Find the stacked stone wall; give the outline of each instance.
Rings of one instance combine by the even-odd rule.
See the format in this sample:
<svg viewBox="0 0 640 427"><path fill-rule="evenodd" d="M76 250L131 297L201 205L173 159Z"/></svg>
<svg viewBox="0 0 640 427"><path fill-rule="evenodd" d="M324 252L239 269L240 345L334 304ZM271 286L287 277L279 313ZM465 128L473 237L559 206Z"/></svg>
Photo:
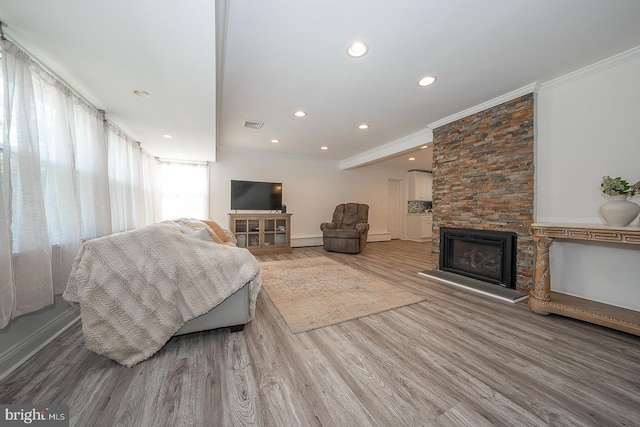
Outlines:
<svg viewBox="0 0 640 427"><path fill-rule="evenodd" d="M534 250L529 228L533 220L534 208L534 95L529 94L434 129L433 150L433 266L439 266L440 227L468 228L484 230L512 231L517 233L517 288L523 290L533 288L533 258Z"/></svg>

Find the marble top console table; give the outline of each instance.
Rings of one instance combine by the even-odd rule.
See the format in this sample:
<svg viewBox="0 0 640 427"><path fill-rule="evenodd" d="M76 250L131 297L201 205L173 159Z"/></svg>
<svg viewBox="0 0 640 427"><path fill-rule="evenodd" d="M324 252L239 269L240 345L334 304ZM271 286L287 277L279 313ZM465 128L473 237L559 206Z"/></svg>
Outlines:
<svg viewBox="0 0 640 427"><path fill-rule="evenodd" d="M552 313L578 319L640 336L640 312L613 306L551 291L551 279L549 257L549 248L555 239L581 240L636 245L640 245L640 227L619 227L599 225L578 225L543 223L533 223L531 227L532 235L535 245L535 257L534 288L530 292L528 305L534 313L545 315Z"/></svg>

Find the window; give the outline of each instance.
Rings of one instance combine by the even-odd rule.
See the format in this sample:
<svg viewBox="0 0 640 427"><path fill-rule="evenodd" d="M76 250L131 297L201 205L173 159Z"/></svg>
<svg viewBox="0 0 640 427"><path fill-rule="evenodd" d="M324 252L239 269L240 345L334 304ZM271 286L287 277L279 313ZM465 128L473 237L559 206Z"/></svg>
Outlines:
<svg viewBox="0 0 640 427"><path fill-rule="evenodd" d="M127 227L141 227L153 222L153 192L156 181L151 178L157 162L139 147L134 150L126 144L119 144L133 153L121 166L135 172L126 176L126 188L134 190L124 194L124 199L110 200L109 167L110 160L105 131L106 121L103 113L76 95L8 40L2 46L4 63L10 65L11 73L3 73L0 64L0 140L0 181L2 208L0 226L0 260L10 262L11 274L6 274L10 269L3 263L0 273L0 294L10 296L0 306L0 325L4 325L17 314L33 312L52 303L52 295L63 293L74 259L78 253L81 240L102 236L112 232L110 205L122 207L119 218L125 218ZM11 119L2 123L5 115Z"/></svg>
<svg viewBox="0 0 640 427"><path fill-rule="evenodd" d="M208 219L209 188L208 165L201 163L187 163L164 161L160 160L159 165L159 185L161 216L161 220L169 220L184 217L189 218Z"/></svg>

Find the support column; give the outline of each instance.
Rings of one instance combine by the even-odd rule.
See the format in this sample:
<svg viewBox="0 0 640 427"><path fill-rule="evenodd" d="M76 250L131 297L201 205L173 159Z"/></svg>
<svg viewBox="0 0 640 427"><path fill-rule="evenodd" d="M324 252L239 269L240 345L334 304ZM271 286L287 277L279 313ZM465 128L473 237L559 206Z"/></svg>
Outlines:
<svg viewBox="0 0 640 427"><path fill-rule="evenodd" d="M550 301L550 285L551 281L550 274L549 249L554 239L549 237L532 236L535 246L535 261L534 284L534 289L530 291L529 300L529 308L535 313L542 315L547 315L550 313L541 309L537 301Z"/></svg>

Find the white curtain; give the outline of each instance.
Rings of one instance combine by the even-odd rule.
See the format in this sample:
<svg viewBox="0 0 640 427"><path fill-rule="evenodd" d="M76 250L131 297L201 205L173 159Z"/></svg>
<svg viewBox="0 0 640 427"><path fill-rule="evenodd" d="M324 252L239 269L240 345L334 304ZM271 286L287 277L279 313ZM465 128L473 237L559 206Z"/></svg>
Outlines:
<svg viewBox="0 0 640 427"><path fill-rule="evenodd" d="M4 283L2 287L14 287L14 311L12 317L37 310L53 303L53 284L51 264L51 246L49 238L41 171L36 96L30 68L34 65L29 57L15 46L5 42L3 48L3 76L4 82L3 117L3 157L8 158L10 167L4 170L3 191L6 215L10 225L9 232L11 236L11 252L9 259L12 264L13 283ZM3 326L9 320L3 318Z"/></svg>
<svg viewBox="0 0 640 427"><path fill-rule="evenodd" d="M0 180L2 195L0 202L0 328L4 328L13 317L38 310L53 303L53 296L63 292L73 262L83 240L144 226L154 221L155 160L120 132L112 138L113 126L107 124L104 114L81 99L11 42L2 41L2 109L1 116L3 165Z"/></svg>
<svg viewBox="0 0 640 427"><path fill-rule="evenodd" d="M4 82L0 87L0 107L2 111L0 118L3 133L2 138L3 142L0 146L0 155L1 159L0 172L0 263L0 328L5 327L15 311L16 305L15 290L13 282L13 274L11 258L11 238L9 224L10 213L8 209L9 203L9 192L4 191L5 183L9 176L5 177L5 171L9 171L9 156L4 156L4 141L9 139L4 134L6 127L4 123L6 119L4 115L4 94L6 91ZM0 72L4 67L3 62L0 62Z"/></svg>
<svg viewBox="0 0 640 427"><path fill-rule="evenodd" d="M53 294L59 294L63 292L74 260L81 243L80 213L75 182L74 123L73 101L70 90L41 69L33 67L33 81L37 110L36 115L38 127L38 143L40 150L40 166L45 212L39 214L39 218L46 218L49 240L51 247L51 270L53 277Z"/></svg>
<svg viewBox="0 0 640 427"><path fill-rule="evenodd" d="M154 222L153 199L156 182L155 168L151 165L157 161L141 149L139 144L132 140L114 126L108 125L108 132L109 185L112 231L119 232L136 229Z"/></svg>
<svg viewBox="0 0 640 427"><path fill-rule="evenodd" d="M209 186L208 165L204 163L188 163L159 160L159 195L161 202L161 220L169 220L184 217L188 218L207 219L209 211Z"/></svg>
<svg viewBox="0 0 640 427"><path fill-rule="evenodd" d="M145 154L142 158L142 180L144 191L143 195L144 199L144 210L145 214L143 223L148 224L161 221L161 212L159 207L158 180L158 163L157 159Z"/></svg>
<svg viewBox="0 0 640 427"><path fill-rule="evenodd" d="M86 240L111 234L111 218L109 196L108 161L108 152L106 138L104 111L97 111L78 98L74 96L75 136L75 144L76 178L78 193L78 197L80 201L82 238Z"/></svg>

